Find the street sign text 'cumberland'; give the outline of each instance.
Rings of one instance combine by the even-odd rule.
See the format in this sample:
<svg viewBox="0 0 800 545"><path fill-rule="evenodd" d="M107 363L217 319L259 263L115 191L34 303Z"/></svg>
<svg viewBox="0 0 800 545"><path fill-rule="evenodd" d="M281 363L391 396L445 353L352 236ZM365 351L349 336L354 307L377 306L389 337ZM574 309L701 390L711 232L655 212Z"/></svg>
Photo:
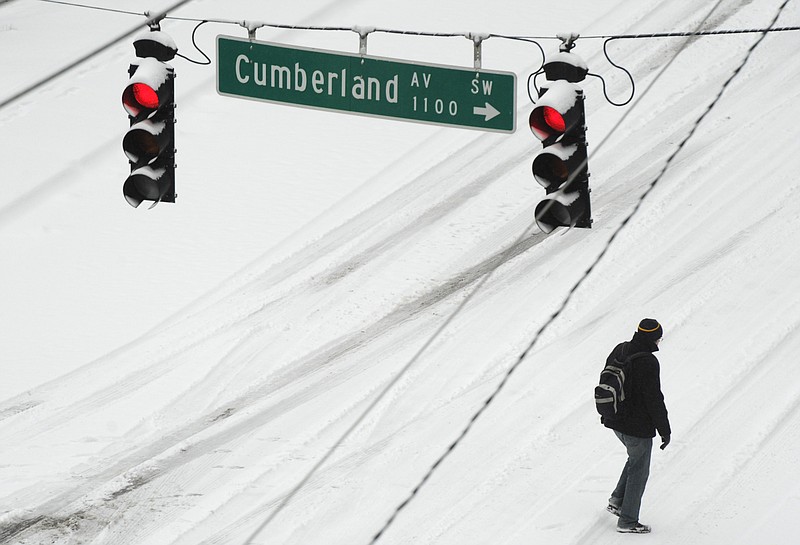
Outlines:
<svg viewBox="0 0 800 545"><path fill-rule="evenodd" d="M500 132L513 132L515 128L515 107L516 77L514 73L486 71L356 55L297 47L223 36L217 36L217 91L223 95L356 114Z"/></svg>

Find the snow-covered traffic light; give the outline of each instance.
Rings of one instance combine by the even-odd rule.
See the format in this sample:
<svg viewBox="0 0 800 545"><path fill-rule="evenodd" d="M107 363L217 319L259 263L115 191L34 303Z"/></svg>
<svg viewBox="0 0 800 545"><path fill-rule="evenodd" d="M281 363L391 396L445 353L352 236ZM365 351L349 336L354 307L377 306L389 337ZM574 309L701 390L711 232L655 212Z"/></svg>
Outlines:
<svg viewBox="0 0 800 545"><path fill-rule="evenodd" d="M539 96L529 118L530 130L542 142L543 148L535 157L532 166L533 175L537 182L545 188L547 197L538 204L535 210L535 219L540 229L548 234L558 226L590 228L592 223L588 181L588 163L584 99L583 91L576 83L584 78L588 71L581 60L561 47L562 51L551 61L545 64L545 71L549 81L540 89Z"/></svg>
<svg viewBox="0 0 800 545"><path fill-rule="evenodd" d="M123 149L128 158L131 171L123 186L123 193L128 203L137 208L144 200L153 201L151 208L159 202L175 202L175 154L174 131L175 118L174 85L174 68L166 63L174 58L177 51L174 41L156 27L134 42L137 58L129 67L130 78L122 95L122 102L130 120L130 127L123 139Z"/></svg>

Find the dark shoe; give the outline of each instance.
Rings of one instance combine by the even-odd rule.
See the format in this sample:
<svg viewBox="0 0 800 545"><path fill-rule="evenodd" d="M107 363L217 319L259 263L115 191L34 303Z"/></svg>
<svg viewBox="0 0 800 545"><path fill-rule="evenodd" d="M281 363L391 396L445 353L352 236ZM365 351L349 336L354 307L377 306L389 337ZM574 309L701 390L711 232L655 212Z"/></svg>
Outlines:
<svg viewBox="0 0 800 545"><path fill-rule="evenodd" d="M618 498L611 496L608 501L607 511L614 515L618 517L621 515L621 508L623 500L620 498Z"/></svg>
<svg viewBox="0 0 800 545"><path fill-rule="evenodd" d="M651 527L637 522L634 526L628 527L617 527L617 532L622 533L646 534L651 532Z"/></svg>

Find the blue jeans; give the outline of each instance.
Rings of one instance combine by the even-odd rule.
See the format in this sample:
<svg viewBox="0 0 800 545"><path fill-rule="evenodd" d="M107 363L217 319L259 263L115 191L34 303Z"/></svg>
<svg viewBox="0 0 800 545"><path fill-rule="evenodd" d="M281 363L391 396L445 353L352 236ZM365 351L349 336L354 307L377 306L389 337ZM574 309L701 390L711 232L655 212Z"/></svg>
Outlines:
<svg viewBox="0 0 800 545"><path fill-rule="evenodd" d="M653 438L643 438L631 436L615 431L617 436L627 449L628 458L613 494L610 502L620 508L620 518L617 526L624 527L631 527L638 523L641 502L649 474Z"/></svg>

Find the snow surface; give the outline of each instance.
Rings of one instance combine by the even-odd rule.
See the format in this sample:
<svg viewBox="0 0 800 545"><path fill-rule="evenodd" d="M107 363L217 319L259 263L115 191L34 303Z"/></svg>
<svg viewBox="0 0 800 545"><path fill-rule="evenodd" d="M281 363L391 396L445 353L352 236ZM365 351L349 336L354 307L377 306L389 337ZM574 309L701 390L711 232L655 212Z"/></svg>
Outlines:
<svg viewBox="0 0 800 545"><path fill-rule="evenodd" d="M605 142L591 160L594 228L543 234L528 227L542 191L529 172L538 145L523 122L530 109L524 84L541 59L535 45L492 39L483 42L483 67L518 73L518 131L504 135L328 113L221 97L215 93L214 68L176 59L178 203L132 209L120 191L129 168L120 144L128 123L120 101L134 47L128 39L0 110L0 211L2 380L0 389L0 541L4 543L180 545L244 543L405 367L490 270L490 279L252 543L368 544L478 411L607 242L759 36L745 34L692 40L637 106L611 107L595 77L586 81L590 150ZM608 544L635 540L652 544L795 544L800 508L800 374L791 361L800 350L800 266L797 132L800 67L797 32L768 35L599 263L473 427L381 536L380 544ZM252 0L194 1L172 15L297 24L544 36L576 31L585 36L691 30L711 8L692 0L581 0L577 2L413 0L265 3ZM648 315L662 320L666 333L659 357L674 436L666 451L656 450L641 519L655 528L650 536L619 536L603 507L625 458L616 437L597 423L590 394L607 352ZM142 18L28 0L0 4L0 101L141 22ZM471 67L472 43L466 39L373 34L369 54ZM633 73L640 94L686 40L668 39L611 42L612 58ZM725 0L713 14L706 28L753 28L768 25L783 0ZM351 52L358 49L357 34L258 29L258 39ZM607 80L612 100L629 94L628 78L604 60L601 40L581 38L574 51ZM191 47L192 22L168 20L163 25L185 55L201 58ZM247 35L239 26L207 24L198 31L198 43L211 55L216 34ZM172 2L99 1L95 4L136 11L165 9ZM800 5L790 0L778 25L797 25ZM618 131L610 129L630 110Z"/></svg>

